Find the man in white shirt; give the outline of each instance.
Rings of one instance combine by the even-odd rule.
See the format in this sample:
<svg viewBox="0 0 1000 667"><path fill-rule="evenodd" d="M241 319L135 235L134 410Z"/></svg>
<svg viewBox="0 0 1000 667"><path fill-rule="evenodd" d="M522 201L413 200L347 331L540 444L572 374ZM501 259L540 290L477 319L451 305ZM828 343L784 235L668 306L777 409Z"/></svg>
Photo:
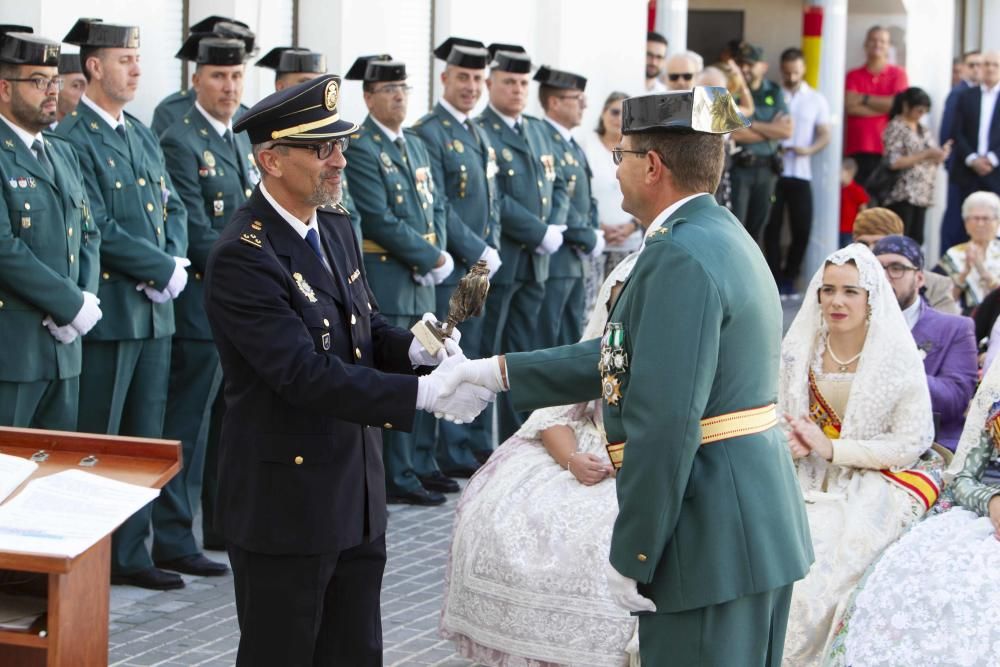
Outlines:
<svg viewBox="0 0 1000 667"><path fill-rule="evenodd" d="M795 293L794 284L799 275L809 238L813 214L811 188L811 158L830 143L830 116L827 101L819 92L814 90L803 80L805 65L802 52L796 48L788 48L781 54L782 92L793 122L792 136L782 141L783 157L783 172L775 187L775 197L764 236L765 254L783 297ZM781 239L786 210L787 210L791 240L786 253L782 252Z"/></svg>
<svg viewBox="0 0 1000 667"><path fill-rule="evenodd" d="M652 31L647 33L645 75L645 90L649 93L658 93L667 92L667 86L659 79L664 72L668 43L667 39L658 32Z"/></svg>

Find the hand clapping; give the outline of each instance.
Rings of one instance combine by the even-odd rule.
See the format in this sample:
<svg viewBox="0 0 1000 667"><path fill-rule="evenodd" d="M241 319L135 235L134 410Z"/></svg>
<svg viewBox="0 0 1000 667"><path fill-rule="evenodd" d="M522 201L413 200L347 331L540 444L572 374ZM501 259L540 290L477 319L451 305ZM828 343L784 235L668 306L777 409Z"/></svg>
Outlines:
<svg viewBox="0 0 1000 667"><path fill-rule="evenodd" d="M788 438L789 446L793 459L802 458L814 452L825 460L832 460L833 452L833 443L820 428L807 417L800 417L796 418L786 414L785 419L789 427Z"/></svg>

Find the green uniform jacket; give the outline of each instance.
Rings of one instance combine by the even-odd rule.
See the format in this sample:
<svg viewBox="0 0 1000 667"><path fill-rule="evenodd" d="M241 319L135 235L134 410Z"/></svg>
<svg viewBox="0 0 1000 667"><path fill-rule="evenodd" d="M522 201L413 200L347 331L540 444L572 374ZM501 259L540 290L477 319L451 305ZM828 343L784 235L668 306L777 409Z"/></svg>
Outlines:
<svg viewBox="0 0 1000 667"><path fill-rule="evenodd" d="M186 256L186 209L176 195L159 146L151 131L129 114L124 114L128 144L84 102L59 124L56 132L71 142L79 157L92 215L101 234L99 296L104 317L87 336L94 340L137 340L169 336L174 333L173 302L155 304L135 287L141 281L160 291L164 290L175 268L174 258Z"/></svg>
<svg viewBox="0 0 1000 667"><path fill-rule="evenodd" d="M596 232L598 228L597 203L591 193L592 172L581 148L566 141L556 128L547 122L544 126L548 133L550 146L566 184L570 207L565 223L567 227L564 233L564 244L550 259L549 278L583 278L583 262L577 251L588 253L596 246Z"/></svg>
<svg viewBox="0 0 1000 667"><path fill-rule="evenodd" d="M496 154L486 134L472 122L475 136L441 105L437 104L432 111L419 120L413 128L424 141L428 151L438 196L444 196L447 214L447 249L456 262L456 270L443 283L449 285L457 283L481 256L487 246L499 248L500 238L500 198L495 176L497 172Z"/></svg>
<svg viewBox="0 0 1000 667"><path fill-rule="evenodd" d="M550 257L534 253L546 233L548 224L565 224L569 206L565 183L559 172L556 159L547 140L548 126L536 118L522 115L522 135L516 134L490 106L475 120L485 131L497 155L499 188L503 194L501 201L501 256L503 264L491 282L499 284L510 284L516 281L544 282L548 278Z"/></svg>
<svg viewBox="0 0 1000 667"><path fill-rule="evenodd" d="M813 557L804 504L784 436L776 427L760 433L701 445L700 419L777 402L782 312L770 272L758 248L741 224L708 194L685 203L648 240L608 319L622 325L628 367L619 377L622 394L616 406L604 401L604 425L610 442L625 442L623 464L617 478L619 512L612 538L610 561L619 572L638 581L640 592L652 598L661 614L704 607L784 586L805 576ZM517 410L591 400L601 395L599 367L601 340L595 339L574 345L506 356L508 373Z"/></svg>
<svg viewBox="0 0 1000 667"><path fill-rule="evenodd" d="M69 143L49 132L43 133L46 153L54 169L55 179L49 177L36 157L6 123L0 121L0 185L4 197L0 209L0 337L5 343L0 346L0 382L27 382L68 378L80 375L82 344L79 338L70 345L59 343L40 322L48 315L59 326L69 324L83 305L82 290L97 294L99 235L89 213L89 207L78 158Z"/></svg>
<svg viewBox="0 0 1000 667"><path fill-rule="evenodd" d="M408 160L404 162L398 148L370 117L366 118L358 132L351 136L346 169L354 202L361 216L365 269L380 310L383 314L412 316L435 311L435 291L433 286L421 286L413 279L413 274L425 275L436 265L446 241L444 198L437 197L427 150L418 136L407 129L405 137Z"/></svg>
<svg viewBox="0 0 1000 667"><path fill-rule="evenodd" d="M172 93L158 103L155 108L150 128L157 137L161 137L174 123L193 109L197 97L193 88ZM234 125L249 108L241 103L234 115L232 120Z"/></svg>
<svg viewBox="0 0 1000 667"><path fill-rule="evenodd" d="M779 113L789 114L789 111L782 90L779 85L765 78L760 87L752 93L755 109L752 119L753 121L772 122ZM767 140L749 144L742 144L743 150L755 156L766 156L775 154L780 148L780 141L774 140Z"/></svg>
<svg viewBox="0 0 1000 667"><path fill-rule="evenodd" d="M361 224L361 217L351 196L346 177L346 174L342 173L342 195L340 205L341 212L349 216L350 222L360 249L362 237Z"/></svg>
<svg viewBox="0 0 1000 667"><path fill-rule="evenodd" d="M188 258L191 262L188 284L174 303L177 337L196 340L213 340L203 306L203 277L209 252L237 208L248 199L259 178L247 133L235 133L236 154L199 111L193 108L163 133L160 140L167 167L177 194L187 211Z"/></svg>

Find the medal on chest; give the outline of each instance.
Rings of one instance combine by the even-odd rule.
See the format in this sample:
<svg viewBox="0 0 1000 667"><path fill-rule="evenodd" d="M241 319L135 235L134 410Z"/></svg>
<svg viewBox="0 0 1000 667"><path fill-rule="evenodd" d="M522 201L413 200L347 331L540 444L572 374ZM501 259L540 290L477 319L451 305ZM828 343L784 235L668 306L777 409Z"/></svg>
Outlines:
<svg viewBox="0 0 1000 667"><path fill-rule="evenodd" d="M610 405L617 406L621 398L621 385L619 376L628 369L628 357L624 344L624 328L620 322L609 322L601 342L599 368L602 378L601 382L603 399Z"/></svg>

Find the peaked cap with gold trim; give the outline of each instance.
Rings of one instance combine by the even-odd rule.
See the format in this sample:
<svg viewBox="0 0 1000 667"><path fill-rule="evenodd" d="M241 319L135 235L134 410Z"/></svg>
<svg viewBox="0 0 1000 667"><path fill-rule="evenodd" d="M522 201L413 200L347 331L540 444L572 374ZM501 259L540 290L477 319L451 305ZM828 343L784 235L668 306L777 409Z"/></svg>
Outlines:
<svg viewBox="0 0 1000 667"><path fill-rule="evenodd" d="M274 93L264 98L247 111L233 127L235 132L246 131L253 145L275 140L306 143L314 143L348 135L357 130L359 126L355 123L340 119L338 110L341 80L338 75L325 75Z"/></svg>

